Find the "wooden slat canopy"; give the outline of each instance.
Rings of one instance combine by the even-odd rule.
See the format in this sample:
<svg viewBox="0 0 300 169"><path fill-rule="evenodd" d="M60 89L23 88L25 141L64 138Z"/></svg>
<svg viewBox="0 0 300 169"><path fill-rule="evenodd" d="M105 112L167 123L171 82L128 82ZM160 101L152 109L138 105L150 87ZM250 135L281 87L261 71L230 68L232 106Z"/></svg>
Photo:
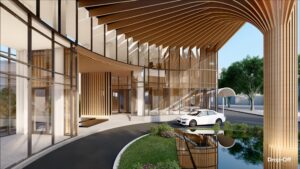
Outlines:
<svg viewBox="0 0 300 169"><path fill-rule="evenodd" d="M127 38L131 37L136 41L143 43L149 43L150 45L176 47L204 47L208 46L215 47L216 50L220 49L228 40L245 22L249 22L256 26L259 30L263 32L269 29L273 24L273 19L270 0L243 0L241 1L227 0L141 0L79 0L80 7L85 7L90 11L90 16L97 17L99 24L107 24L109 30L117 30L117 34L125 34ZM284 3L286 9L291 9L292 5L291 0Z"/></svg>

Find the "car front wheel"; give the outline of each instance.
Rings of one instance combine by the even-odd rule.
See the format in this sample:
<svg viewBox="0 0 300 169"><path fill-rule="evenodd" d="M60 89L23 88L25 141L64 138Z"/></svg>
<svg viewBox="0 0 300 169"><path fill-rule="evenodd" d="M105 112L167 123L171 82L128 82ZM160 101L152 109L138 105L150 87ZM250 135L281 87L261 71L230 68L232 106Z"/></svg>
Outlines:
<svg viewBox="0 0 300 169"><path fill-rule="evenodd" d="M197 125L197 124L196 120L191 120L189 124L190 127L193 127Z"/></svg>
<svg viewBox="0 0 300 169"><path fill-rule="evenodd" d="M216 125L218 123L220 126L222 124L222 120L221 119L217 119L216 121Z"/></svg>

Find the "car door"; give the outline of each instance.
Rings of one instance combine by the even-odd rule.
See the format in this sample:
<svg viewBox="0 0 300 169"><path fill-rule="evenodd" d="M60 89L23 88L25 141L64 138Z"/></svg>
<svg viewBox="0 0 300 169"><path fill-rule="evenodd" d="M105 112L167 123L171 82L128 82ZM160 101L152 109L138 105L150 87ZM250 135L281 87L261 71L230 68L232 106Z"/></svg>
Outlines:
<svg viewBox="0 0 300 169"><path fill-rule="evenodd" d="M201 111L197 116L197 124L200 125L204 125L209 124L209 120L208 116L207 111Z"/></svg>
<svg viewBox="0 0 300 169"><path fill-rule="evenodd" d="M218 117L215 111L211 110L209 110L208 113L209 120L209 124L215 124L216 121Z"/></svg>

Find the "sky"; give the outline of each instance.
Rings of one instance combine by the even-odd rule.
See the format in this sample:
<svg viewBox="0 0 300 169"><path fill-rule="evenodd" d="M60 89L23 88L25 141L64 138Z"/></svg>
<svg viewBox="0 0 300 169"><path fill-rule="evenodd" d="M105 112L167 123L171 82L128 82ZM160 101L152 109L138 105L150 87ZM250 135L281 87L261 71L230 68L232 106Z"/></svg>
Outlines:
<svg viewBox="0 0 300 169"><path fill-rule="evenodd" d="M248 55L253 56L258 56L263 57L263 35L256 27L249 23L246 23L220 50L218 55L219 57L219 69L226 68L232 63L238 61L242 60L244 58ZM300 35L300 27L299 25L298 27L298 51L300 51L300 43L299 39ZM298 11L298 26L300 21L300 16ZM300 3L298 3L298 9L300 9Z"/></svg>

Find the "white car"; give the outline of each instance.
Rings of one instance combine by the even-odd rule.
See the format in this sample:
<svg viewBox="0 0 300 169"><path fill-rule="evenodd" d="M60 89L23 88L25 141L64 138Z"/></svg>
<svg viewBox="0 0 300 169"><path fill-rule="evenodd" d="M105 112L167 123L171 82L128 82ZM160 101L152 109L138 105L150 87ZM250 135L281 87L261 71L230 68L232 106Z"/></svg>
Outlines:
<svg viewBox="0 0 300 169"><path fill-rule="evenodd" d="M223 113L219 113L215 111L206 109L200 109L200 110L189 113L178 118L177 117L177 122L182 125L187 126L191 126L204 125L217 124L215 123L223 124L221 123L225 122L226 118Z"/></svg>

